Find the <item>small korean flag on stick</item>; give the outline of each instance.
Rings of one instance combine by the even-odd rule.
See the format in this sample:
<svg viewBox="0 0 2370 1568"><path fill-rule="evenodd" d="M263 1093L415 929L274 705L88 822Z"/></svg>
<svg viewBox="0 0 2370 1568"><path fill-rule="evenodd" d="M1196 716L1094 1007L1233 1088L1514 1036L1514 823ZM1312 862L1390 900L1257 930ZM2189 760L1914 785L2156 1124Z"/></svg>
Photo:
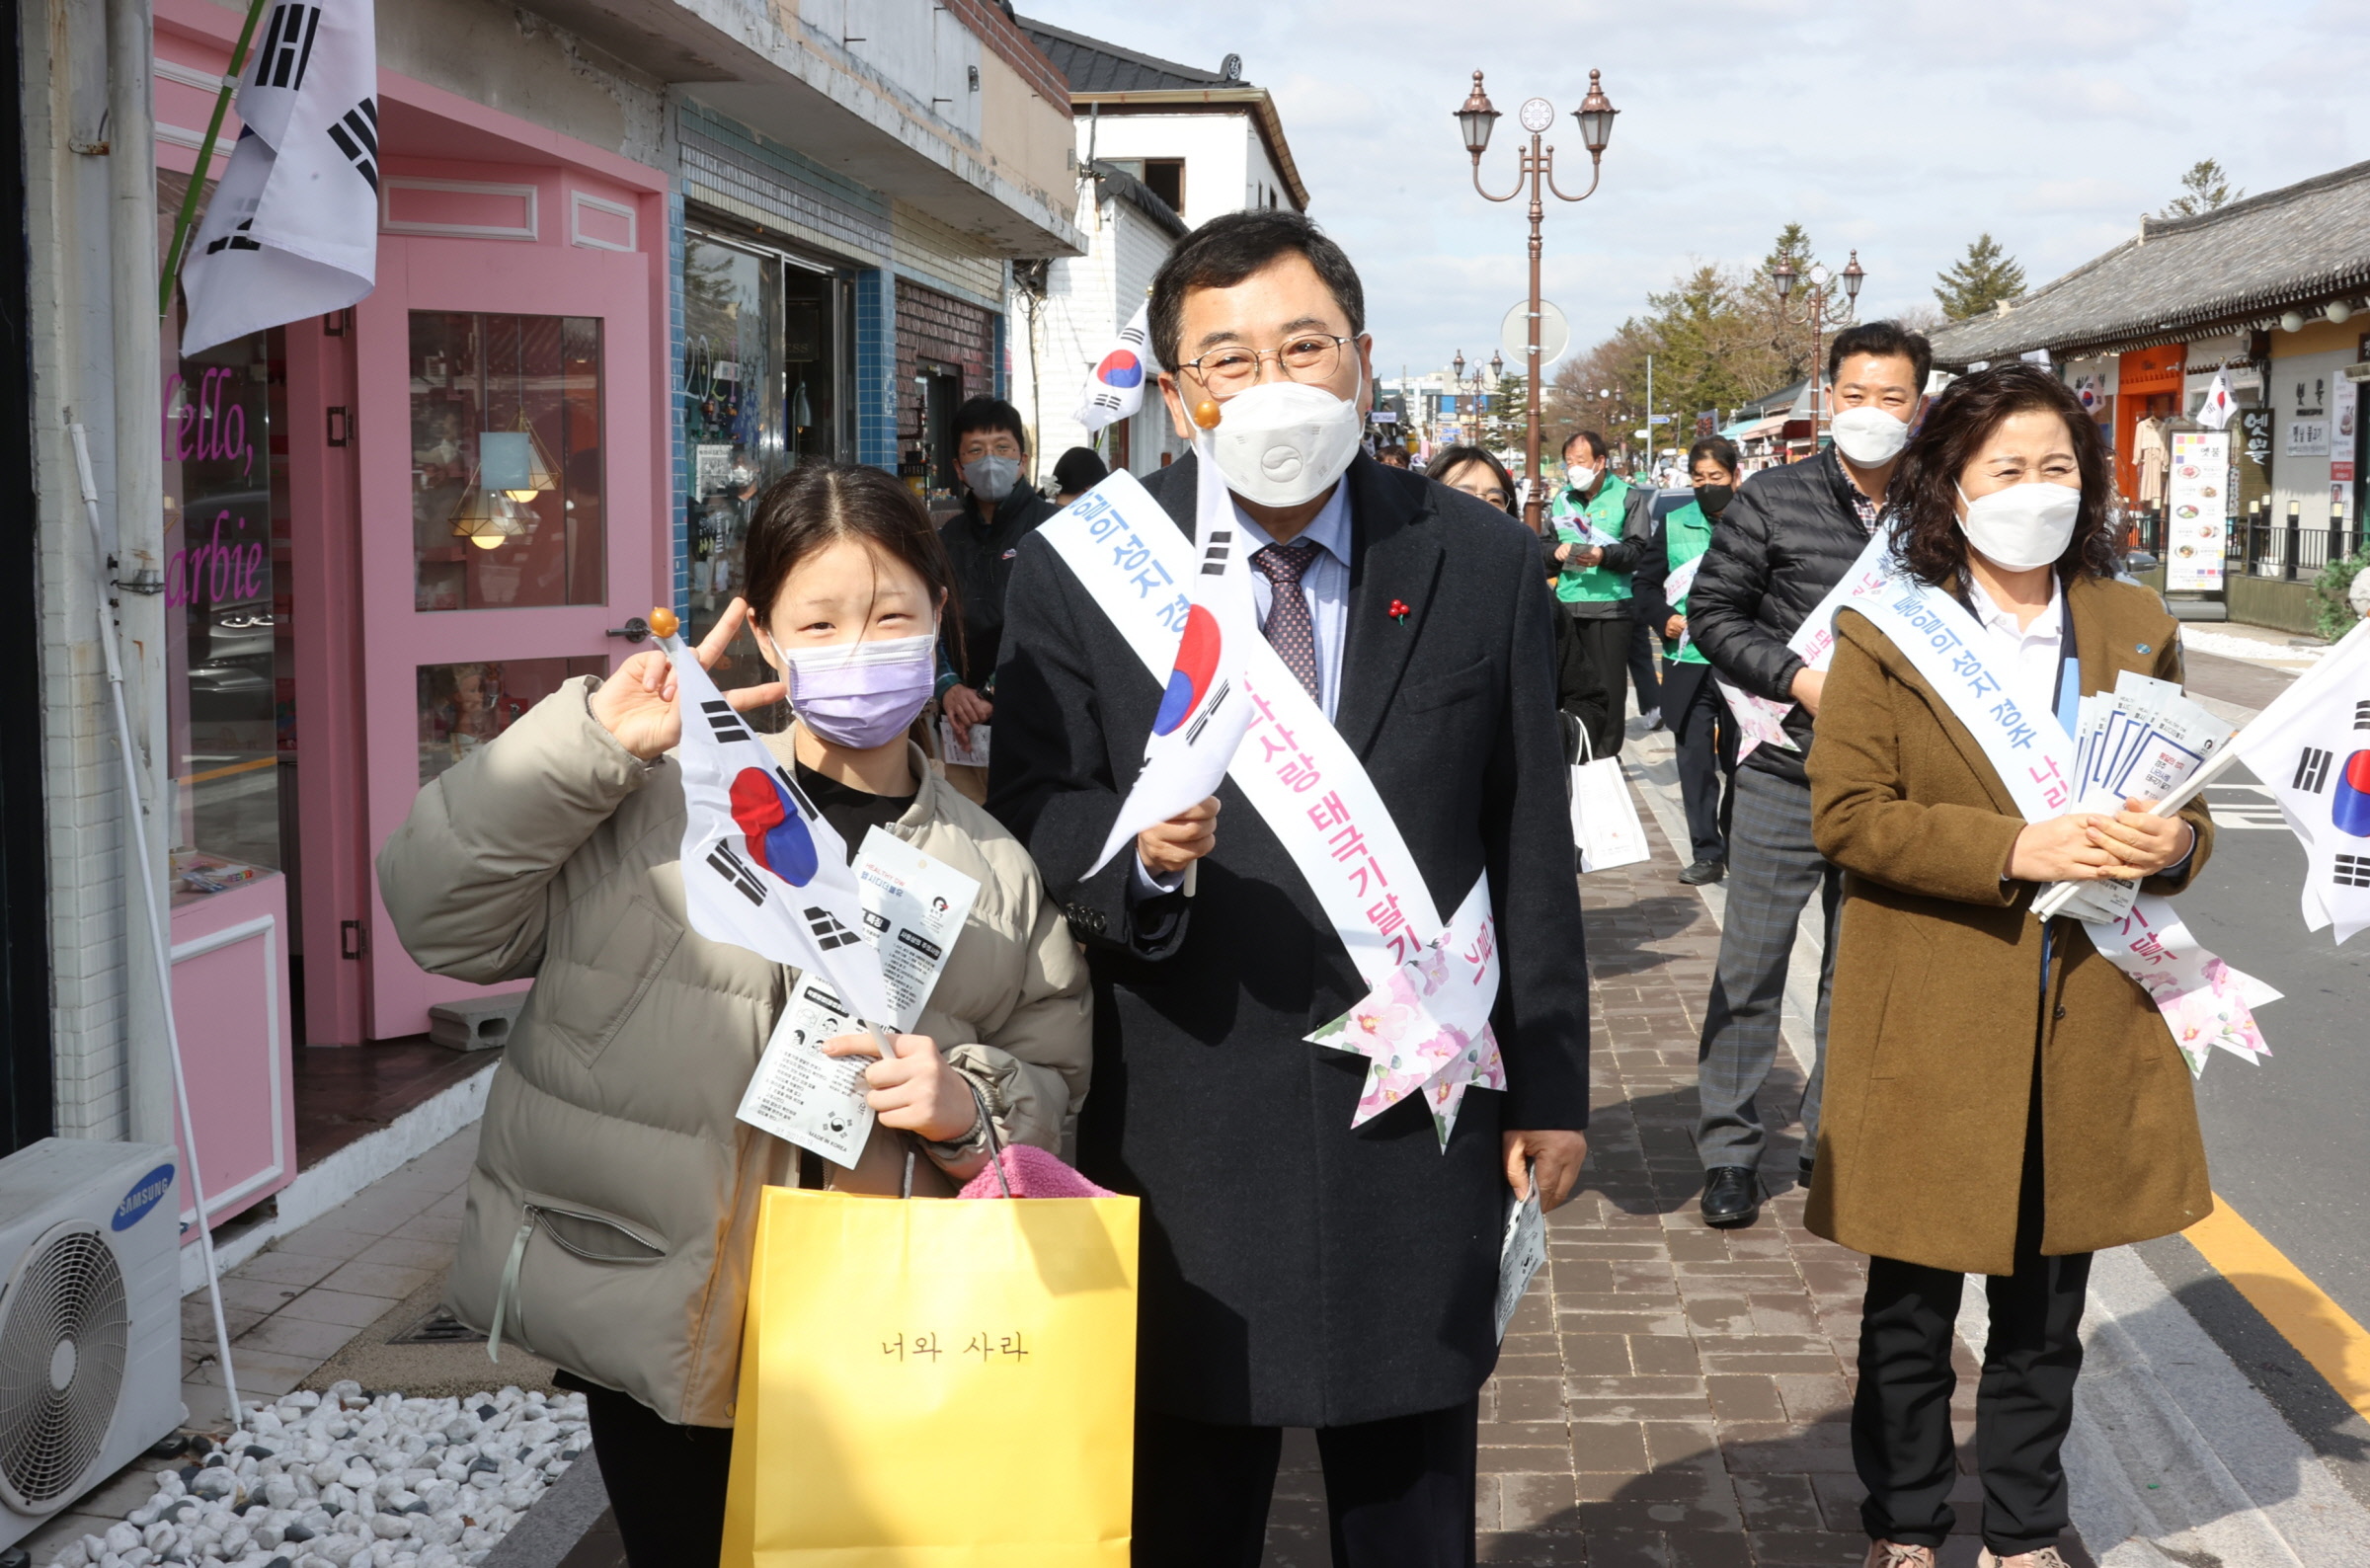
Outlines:
<svg viewBox="0 0 2370 1568"><path fill-rule="evenodd" d="M1139 411L1149 374L1148 304L1141 307L1098 358L1084 386L1076 420L1091 433L1113 423L1133 416Z"/></svg>
<svg viewBox="0 0 2370 1568"><path fill-rule="evenodd" d="M2332 925L2338 944L2370 924L2370 620L2359 624L2233 739L2231 746L2271 790L2306 852L2308 871L2300 902L2309 929Z"/></svg>
<svg viewBox="0 0 2370 1568"><path fill-rule="evenodd" d="M1171 818L1216 793L1249 725L1252 709L1242 684L1243 653L1260 635L1249 577L1249 544L1240 530L1230 496L1207 437L1198 442L1196 535L1199 557L1185 628L1146 745L1146 760L1089 874L1106 864L1143 829Z"/></svg>
<svg viewBox="0 0 2370 1568"><path fill-rule="evenodd" d="M237 102L243 127L224 174L191 244L181 277L190 307L181 347L185 355L262 329L349 307L369 293L374 284L380 168L372 0L283 0L271 8L260 41L243 71Z"/></svg>
<svg viewBox="0 0 2370 1568"><path fill-rule="evenodd" d="M675 758L682 772L687 817L679 859L688 918L699 934L815 974L867 1024L895 1027L878 954L859 934L865 917L843 839L714 684L695 653L675 635L675 616L662 607L649 620L676 674L683 731Z"/></svg>

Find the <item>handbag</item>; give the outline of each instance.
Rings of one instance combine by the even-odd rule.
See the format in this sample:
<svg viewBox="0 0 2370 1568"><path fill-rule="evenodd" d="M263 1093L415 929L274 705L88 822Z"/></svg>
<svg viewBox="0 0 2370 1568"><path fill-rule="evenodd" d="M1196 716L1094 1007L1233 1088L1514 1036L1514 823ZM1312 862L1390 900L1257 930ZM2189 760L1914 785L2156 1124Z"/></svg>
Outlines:
<svg viewBox="0 0 2370 1568"><path fill-rule="evenodd" d="M1632 864L1649 858L1648 842L1617 755L1592 760L1590 744L1584 726L1580 737L1581 759L1571 766L1571 812L1575 839L1581 851L1580 868L1583 874Z"/></svg>
<svg viewBox="0 0 2370 1568"><path fill-rule="evenodd" d="M1025 1198L1028 1187L1075 1190L1043 1162L1011 1159L988 1122L991 1171L981 1172L980 1202L914 1200L774 1187L762 1193L751 1269L721 1564L726 1568L1127 1568L1130 1558L1140 1204L1130 1196Z"/></svg>

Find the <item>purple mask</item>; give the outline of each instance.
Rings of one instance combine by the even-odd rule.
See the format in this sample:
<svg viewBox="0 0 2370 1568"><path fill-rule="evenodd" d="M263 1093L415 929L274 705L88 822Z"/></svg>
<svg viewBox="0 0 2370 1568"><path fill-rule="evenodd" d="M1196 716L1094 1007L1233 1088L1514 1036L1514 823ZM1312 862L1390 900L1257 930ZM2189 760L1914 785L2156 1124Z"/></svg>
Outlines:
<svg viewBox="0 0 2370 1568"><path fill-rule="evenodd" d="M821 740L850 749L869 749L893 742L910 726L932 693L935 673L935 636L928 634L904 638L783 650L792 706L799 721Z"/></svg>

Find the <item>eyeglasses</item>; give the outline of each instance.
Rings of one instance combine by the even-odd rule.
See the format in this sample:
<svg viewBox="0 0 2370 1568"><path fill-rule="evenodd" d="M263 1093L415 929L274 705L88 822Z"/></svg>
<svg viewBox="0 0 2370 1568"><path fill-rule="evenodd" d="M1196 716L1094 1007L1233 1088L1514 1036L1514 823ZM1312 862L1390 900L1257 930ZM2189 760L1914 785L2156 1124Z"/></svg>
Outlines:
<svg viewBox="0 0 2370 1568"><path fill-rule="evenodd" d="M1337 369L1343 349L1355 340L1329 334L1306 334L1296 337L1278 349L1260 350L1232 346L1212 351L1184 363L1180 368L1190 372L1212 393L1228 394L1248 388L1258 380L1260 361L1273 357L1288 377L1296 381L1316 383L1330 379Z"/></svg>

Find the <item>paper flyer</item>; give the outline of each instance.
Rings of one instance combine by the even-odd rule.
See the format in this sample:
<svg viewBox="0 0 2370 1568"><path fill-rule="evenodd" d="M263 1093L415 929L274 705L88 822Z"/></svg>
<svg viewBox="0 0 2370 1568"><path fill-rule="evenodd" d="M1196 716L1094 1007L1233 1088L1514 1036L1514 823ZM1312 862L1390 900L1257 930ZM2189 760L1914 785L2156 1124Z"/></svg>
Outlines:
<svg viewBox="0 0 2370 1568"><path fill-rule="evenodd" d="M1496 1302L1496 1337L1501 1342L1531 1282L1546 1258L1543 1215L1533 1171L1529 1196L1511 1207L1501 1252L1501 1270Z"/></svg>
<svg viewBox="0 0 2370 1568"><path fill-rule="evenodd" d="M871 1133L874 1114L867 1105L864 1072L870 1058L827 1058L820 1049L825 1041L859 1028L850 1012L817 977L802 974L737 1112L739 1119L843 1166L853 1166ZM861 844L854 866L863 916L861 937L877 949L898 1031L914 1030L979 892L978 882L876 826Z"/></svg>

